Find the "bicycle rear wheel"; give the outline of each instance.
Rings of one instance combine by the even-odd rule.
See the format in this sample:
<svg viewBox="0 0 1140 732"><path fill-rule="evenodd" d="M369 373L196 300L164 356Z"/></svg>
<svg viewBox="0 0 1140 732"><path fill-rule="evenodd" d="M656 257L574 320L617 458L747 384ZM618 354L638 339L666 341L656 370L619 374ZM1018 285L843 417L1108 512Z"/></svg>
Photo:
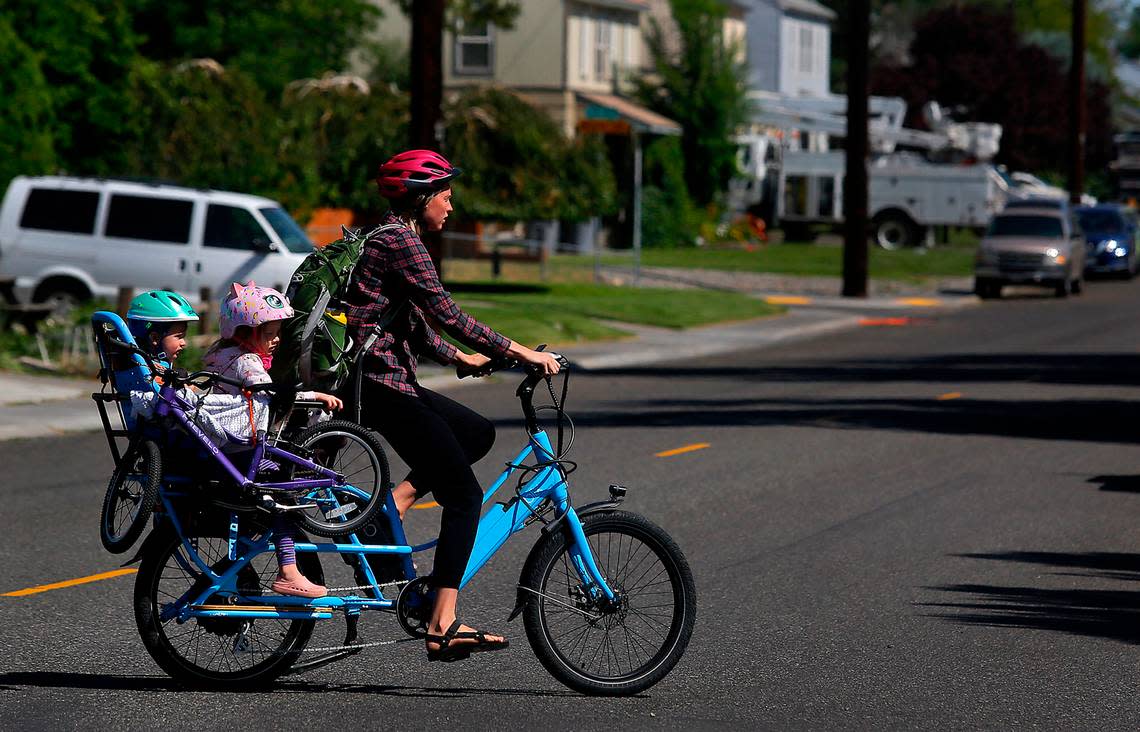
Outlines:
<svg viewBox="0 0 1140 732"><path fill-rule="evenodd" d="M355 532L369 522L375 513L384 505L390 482L390 473L386 456L380 441L371 431L344 420L334 420L316 425L300 435L295 442L311 452L313 461L345 476L345 486L315 489L297 496L298 502L315 504L314 508L298 511L294 514L308 531L323 537L341 537ZM298 468L293 475L294 479L311 477Z"/></svg>
<svg viewBox="0 0 1140 732"><path fill-rule="evenodd" d="M617 596L612 603L590 597L584 590L571 556L572 543L562 531L548 536L534 548L521 581L534 592L524 612L524 623L529 641L542 665L564 685L586 694L616 696L640 693L663 679L681 658L687 646L696 616L696 594L692 573L681 550L667 533L645 518L632 513L617 511L584 517L583 529L599 570Z"/></svg>
<svg viewBox="0 0 1140 732"><path fill-rule="evenodd" d="M132 439L109 483L102 506L100 521L100 536L102 544L109 552L117 554L125 552L134 544L144 529L156 503L159 485L162 477L161 455L158 446L150 440L142 440L136 437Z"/></svg>
<svg viewBox="0 0 1140 732"><path fill-rule="evenodd" d="M304 648L312 633L315 621L268 618L195 618L180 624L174 616L164 621L160 614L169 606L184 602L210 585L176 534L169 532L142 561L134 588L134 605L136 621L144 646L161 668L174 679L188 686L234 690L264 685L288 671ZM255 558L238 573L235 590L243 596L272 595L270 585L276 576L277 564L274 552L265 552ZM196 537L197 553L216 573L229 564L226 537ZM324 583L322 568L316 553L297 553L298 567L307 578L319 585ZM218 594L209 604L224 604L229 597Z"/></svg>

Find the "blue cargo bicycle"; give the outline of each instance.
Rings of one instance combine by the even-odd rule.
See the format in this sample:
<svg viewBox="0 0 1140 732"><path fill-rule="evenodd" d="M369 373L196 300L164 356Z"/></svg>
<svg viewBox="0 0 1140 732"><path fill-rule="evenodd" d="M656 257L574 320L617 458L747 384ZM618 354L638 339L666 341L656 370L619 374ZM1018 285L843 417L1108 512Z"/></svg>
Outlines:
<svg viewBox="0 0 1140 732"><path fill-rule="evenodd" d="M340 419L317 425L292 436L266 435L252 449L244 473L195 426L192 404L177 396L179 385L216 383L216 373L180 374L145 359L113 313L96 313L94 326L108 389L96 395L117 467L103 508L103 540L132 544L152 515L155 526L135 557L141 560L134 591L135 618L146 649L165 672L183 684L231 689L265 684L287 673L316 668L395 641L363 642L356 631L362 611L393 612L406 635L423 639L433 599L429 577L417 577L412 557L436 544L409 545L390 494L391 484L382 446L372 432ZM670 535L647 519L619 509L627 489L612 485L609 500L573 507L567 477L576 465L565 458L573 442L573 424L564 412L569 372L564 370L560 400L549 377L529 371L518 388L528 442L484 494L485 505L513 479L513 495L486 508L461 586L465 586L511 537L537 522L543 529L522 568L510 620L522 614L527 637L540 662L557 680L582 693L627 696L646 690L666 676L684 654L695 622L696 590L687 560ZM357 584L320 599L280 596L268 589L275 573L273 517L283 511L295 516L300 526L333 541L295 543L299 568L312 582L325 583L320 555L336 554L356 567ZM197 441L216 469L208 480L195 475L204 465L164 469L159 441L174 434ZM141 385L158 390L160 421L133 418L124 406L123 390ZM316 623L340 614L347 624L343 645L307 649ZM381 519L394 537L388 544L364 543L361 528ZM124 429L112 429L106 413L106 403L118 403ZM554 411L556 441L540 425L540 412ZM395 578L377 576L378 557L398 566ZM535 388L545 382L553 404L534 406ZM483 368L481 375L517 365L502 361ZM128 447L120 454L115 439L128 438Z"/></svg>

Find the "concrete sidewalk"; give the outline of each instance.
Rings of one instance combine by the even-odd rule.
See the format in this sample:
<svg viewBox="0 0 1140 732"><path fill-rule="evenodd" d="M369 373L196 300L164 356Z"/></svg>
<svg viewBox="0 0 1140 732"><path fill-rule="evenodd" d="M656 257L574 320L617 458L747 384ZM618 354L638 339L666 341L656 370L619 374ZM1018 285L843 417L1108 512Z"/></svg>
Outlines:
<svg viewBox="0 0 1140 732"><path fill-rule="evenodd" d="M557 348L580 370L586 371L647 365L763 348L774 344L813 337L856 326L861 318L849 300L841 309L830 309L823 302L811 307L794 308L785 315L689 329L682 331L617 323L613 325L634 334L632 338ZM101 429L97 407L89 396L101 386L95 379L88 380L0 373L0 440L30 438ZM453 389L481 383L473 379L458 380L450 369L424 364L419 373L420 381L432 389ZM869 313L882 309L883 302L860 301L862 310ZM969 303L963 297L960 302L938 304L948 307L959 307ZM915 304L911 307L929 310L931 306Z"/></svg>

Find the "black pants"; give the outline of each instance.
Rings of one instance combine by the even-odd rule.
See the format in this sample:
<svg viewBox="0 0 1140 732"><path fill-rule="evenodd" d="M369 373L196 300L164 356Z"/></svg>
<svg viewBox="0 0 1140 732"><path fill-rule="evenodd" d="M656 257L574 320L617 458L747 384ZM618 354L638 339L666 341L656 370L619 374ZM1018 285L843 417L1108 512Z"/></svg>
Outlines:
<svg viewBox="0 0 1140 732"><path fill-rule="evenodd" d="M407 478L421 495L430 492L442 508L441 524L432 577L436 587L458 588L474 545L482 503L482 490L470 466L486 455L494 443L495 431L492 423L472 410L448 398L417 385L418 399L365 378L362 386L361 403L361 423L379 432L411 469Z"/></svg>

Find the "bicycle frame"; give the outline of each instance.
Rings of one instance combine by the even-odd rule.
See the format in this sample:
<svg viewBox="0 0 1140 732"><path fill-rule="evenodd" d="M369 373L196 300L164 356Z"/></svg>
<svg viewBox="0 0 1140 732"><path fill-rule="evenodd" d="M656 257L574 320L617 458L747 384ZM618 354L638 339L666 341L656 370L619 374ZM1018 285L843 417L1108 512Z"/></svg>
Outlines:
<svg viewBox="0 0 1140 732"><path fill-rule="evenodd" d="M200 572L211 584L194 593L194 588L162 609L162 620L177 618L181 622L197 617L312 619L331 618L336 610L353 616L364 610L394 610L395 601L384 596L382 588L365 560L368 555L402 555L406 581L416 578L411 556L436 546L437 540L414 546L408 543L390 493L384 507L397 545L366 545L353 533L345 543L296 542L296 553L354 555L376 597L334 596L312 599L283 596L246 596L234 589L238 573L257 555L273 550L272 530L255 541L239 535L235 515L231 516L229 543L229 565L220 573L204 562L182 529L169 498L180 495L163 492L159 495L193 567L178 553L177 560L188 573ZM595 597L613 601L615 595L598 568L579 519L570 501L566 475L544 430L538 428L530 398L536 378L532 374L519 389L528 426L528 443L483 494L484 505L521 469L535 472L509 501L494 503L480 519L474 547L459 587L464 587L512 536L538 518L542 505L549 500L556 520L564 523L571 539L569 554L585 590ZM207 599L221 593L247 605L232 609L206 605ZM525 466L524 461L536 457L537 465ZM287 453L282 457L299 459Z"/></svg>

